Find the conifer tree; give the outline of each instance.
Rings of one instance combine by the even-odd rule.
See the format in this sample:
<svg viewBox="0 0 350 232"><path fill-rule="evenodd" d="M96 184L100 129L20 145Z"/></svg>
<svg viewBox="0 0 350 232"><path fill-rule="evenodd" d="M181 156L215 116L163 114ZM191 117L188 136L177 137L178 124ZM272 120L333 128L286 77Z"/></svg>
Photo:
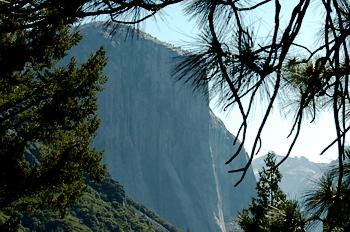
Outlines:
<svg viewBox="0 0 350 232"><path fill-rule="evenodd" d="M101 90L106 78L101 72L106 63L105 51L101 48L84 63L78 65L73 57L66 65L62 60L66 55L67 51L78 43L81 38L78 32L72 32L71 27L75 20L61 18L51 23L35 26L29 29L16 29L9 32L0 32L0 185L0 210L21 209L32 211L38 208L49 208L62 211L74 202L81 194L84 187L84 177L90 177L98 181L104 174L106 168L101 163L101 153L95 150L91 144L99 122L96 114L97 108L96 92ZM35 19L17 17L10 13L2 11L0 15L0 21L18 25L35 23ZM30 11L23 11L22 14L30 14ZM48 12L44 9L42 15Z"/></svg>
<svg viewBox="0 0 350 232"><path fill-rule="evenodd" d="M278 185L281 180L282 176L277 167L276 166L276 157L274 153L269 152L264 160L266 165L259 173L260 178L256 185L257 197L253 198L252 202L248 208L243 210L238 219L238 223L245 232L263 232L284 231L296 232L297 231L304 231L304 221L300 212L297 202L287 200L285 195Z"/></svg>

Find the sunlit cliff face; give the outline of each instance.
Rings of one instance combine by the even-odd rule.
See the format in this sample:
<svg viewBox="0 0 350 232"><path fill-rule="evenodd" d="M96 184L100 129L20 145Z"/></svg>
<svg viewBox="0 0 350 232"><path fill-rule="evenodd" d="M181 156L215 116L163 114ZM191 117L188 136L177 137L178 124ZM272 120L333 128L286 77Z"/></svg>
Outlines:
<svg viewBox="0 0 350 232"><path fill-rule="evenodd" d="M99 114L101 118L101 126L96 138L96 146L105 151L104 160L112 177L120 181L129 195L146 206L152 209L183 230L210 232L221 230L214 219L222 211L222 222L229 222L238 211L247 205L255 191L255 180L252 169L248 173L244 182L237 189L232 186L238 177L226 171L245 165L246 157L244 151L231 167L224 164L226 160L234 152L233 137L210 111L206 97L198 93L194 94L191 88L183 83L175 81L170 74L174 64L174 58L179 56L178 52L154 39L141 34L133 39L126 39L122 33L115 36L112 41L108 39L95 27L90 25L83 28L85 39L73 52L83 59L92 50L101 45L107 47L108 63L105 72L109 79L99 97ZM218 203L221 198L221 207L218 208Z"/></svg>

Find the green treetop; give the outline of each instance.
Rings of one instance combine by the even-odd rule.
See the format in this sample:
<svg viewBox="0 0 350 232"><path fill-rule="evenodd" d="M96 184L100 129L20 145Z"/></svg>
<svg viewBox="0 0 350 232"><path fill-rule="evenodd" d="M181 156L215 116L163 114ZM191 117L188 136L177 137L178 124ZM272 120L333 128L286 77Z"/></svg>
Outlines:
<svg viewBox="0 0 350 232"><path fill-rule="evenodd" d="M258 182L256 187L259 198L253 200L253 204L265 206L271 205L269 206L279 207L282 202L287 198L279 186L279 182L282 180L282 175L276 166L276 157L274 153L268 153L264 161L266 166L267 167L263 167L261 171L259 171L259 176L260 178Z"/></svg>
<svg viewBox="0 0 350 232"><path fill-rule="evenodd" d="M277 167L276 166L276 158L275 154L270 152L264 160L266 165L259 173L259 179L256 186L257 193L257 197L253 198L252 202L248 208L243 210L238 219L238 223L245 232L264 232L281 231L282 229L285 231L304 231L304 222L298 206L296 202L287 200L285 195L278 185L281 180L282 176Z"/></svg>

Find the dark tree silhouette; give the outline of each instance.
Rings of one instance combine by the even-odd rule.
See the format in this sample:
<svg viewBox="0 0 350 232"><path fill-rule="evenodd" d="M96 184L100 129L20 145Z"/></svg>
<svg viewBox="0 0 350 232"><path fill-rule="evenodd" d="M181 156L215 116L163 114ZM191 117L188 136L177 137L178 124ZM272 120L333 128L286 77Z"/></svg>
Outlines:
<svg viewBox="0 0 350 232"><path fill-rule="evenodd" d="M55 1L45 0L34 1L30 0L0 0L0 12L7 16L2 19L0 26L0 32L4 32L13 31L19 29L27 29L54 23L63 20L69 23L76 23L78 19L95 18L106 20L115 24L122 24L137 25L144 20L154 16L166 6L183 1L184 0L166 0L162 1L142 0L97 0L99 1L83 0L72 1L66 0L59 0ZM106 15L108 17L101 18Z"/></svg>
<svg viewBox="0 0 350 232"><path fill-rule="evenodd" d="M345 140L345 135L350 128L348 122L349 108L349 56L348 52L350 29L349 19L350 13L350 5L347 1L337 0L321 1L317 3L322 14L320 27L324 29L319 37L320 43L315 49L309 48L304 44L296 44L296 37L301 35L300 30L311 7L309 0L296 1L285 26L281 22L281 12L282 6L279 0L268 0L251 3L247 1L231 1L213 0L211 1L189 1L186 12L196 18L203 31L198 41L201 45L189 52L184 60L179 63L176 71L177 77L192 83L195 88L205 85L210 81L212 95L219 94L225 109L236 104L241 116L241 124L237 131L236 138L242 139L238 151L225 163L229 163L237 157L247 138L248 117L253 115L253 104L259 104L263 107L262 100L266 101L262 120L256 131L255 138L250 154L250 158L245 166L230 172L242 172L242 177L236 184L241 182L251 163L254 156L259 153L261 145L261 135L269 116L279 97L289 99L288 105L293 105L292 111L294 119L289 135L292 139L289 149L278 165L288 158L296 142L302 128L302 123L311 115L310 122L314 121L319 111L331 108L336 128L336 138L321 152L324 153L330 146L337 145L339 154L339 174L338 185L340 186L342 178ZM254 35L254 25L249 20L249 16L261 7L269 7L274 10L274 19L270 33L262 39L260 35Z"/></svg>
<svg viewBox="0 0 350 232"><path fill-rule="evenodd" d="M337 188L336 179L339 175L339 170L336 165L329 170L318 180L316 182L314 186L304 194L303 201L305 208L312 226L322 221L323 227L323 231L346 231L350 230L350 158L350 149L345 149L346 158L344 164L344 179L343 177L341 188Z"/></svg>

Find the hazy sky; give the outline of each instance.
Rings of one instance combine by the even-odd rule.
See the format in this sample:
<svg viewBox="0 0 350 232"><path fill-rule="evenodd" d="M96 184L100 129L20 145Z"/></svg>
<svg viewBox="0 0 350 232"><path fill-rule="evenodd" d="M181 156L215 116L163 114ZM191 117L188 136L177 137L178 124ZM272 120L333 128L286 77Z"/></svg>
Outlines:
<svg viewBox="0 0 350 232"><path fill-rule="evenodd" d="M299 138L293 151L291 156L304 156L315 162L328 162L336 157L336 151L335 147L322 156L319 155L322 149L332 141L335 137L335 129L330 112L323 112L314 124L305 122ZM148 21L141 28L158 39L172 44L176 46L186 47L193 38L197 32L194 20L190 21L183 16L182 12L178 6L171 6L163 14L164 17L157 17L157 20ZM261 155L266 154L269 150L274 151L280 155L284 155L287 151L289 147L290 141L286 139L290 129L291 124L291 118L280 115L281 108L275 108L272 115L270 117L269 122L265 127L262 138L262 148ZM317 32L319 32L318 23L322 16L316 4L314 6L312 10L308 12L307 19L302 30L302 34L296 39L311 46L317 42ZM271 30L271 20L274 16L273 5L258 11L255 15L250 16L249 20L252 24L256 24L256 30L259 36L267 35ZM237 110L233 109L228 112L222 112L219 108L212 107L214 111L223 121L228 129L234 134L237 129L239 117ZM256 106L254 117L249 120L248 140L245 145L246 150L250 151L252 144L252 137L257 129L259 124L259 118L261 121L261 109ZM288 19L290 12L286 11L282 11L282 21ZM291 9L288 5L291 1L282 1L282 8L286 4L286 9Z"/></svg>

